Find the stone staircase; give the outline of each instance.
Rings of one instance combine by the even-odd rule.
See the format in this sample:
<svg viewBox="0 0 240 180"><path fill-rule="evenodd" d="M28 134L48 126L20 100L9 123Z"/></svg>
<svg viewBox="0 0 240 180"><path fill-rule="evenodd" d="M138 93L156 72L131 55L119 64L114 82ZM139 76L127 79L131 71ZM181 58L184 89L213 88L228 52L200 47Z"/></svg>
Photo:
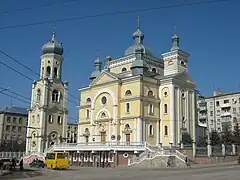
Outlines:
<svg viewBox="0 0 240 180"><path fill-rule="evenodd" d="M148 144L146 144L146 150L137 157L135 157L129 160L129 162L128 166L131 167L141 167L152 168L167 167L167 162L170 157L171 160L171 167L186 167L185 159L186 157L185 155L176 149L172 148L173 149L167 148L163 148L155 146L154 147Z"/></svg>

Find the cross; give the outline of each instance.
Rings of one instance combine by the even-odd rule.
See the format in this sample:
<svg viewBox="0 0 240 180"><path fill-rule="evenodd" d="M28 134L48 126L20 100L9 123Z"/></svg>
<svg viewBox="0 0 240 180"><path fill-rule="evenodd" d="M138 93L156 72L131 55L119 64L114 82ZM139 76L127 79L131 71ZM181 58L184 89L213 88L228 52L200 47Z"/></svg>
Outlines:
<svg viewBox="0 0 240 180"><path fill-rule="evenodd" d="M54 43L55 39L55 31L56 25L54 23L53 27L52 40Z"/></svg>
<svg viewBox="0 0 240 180"><path fill-rule="evenodd" d="M177 27L175 25L173 28L173 34L176 35L176 31Z"/></svg>
<svg viewBox="0 0 240 180"><path fill-rule="evenodd" d="M138 16L137 24L137 28L140 29L140 17Z"/></svg>

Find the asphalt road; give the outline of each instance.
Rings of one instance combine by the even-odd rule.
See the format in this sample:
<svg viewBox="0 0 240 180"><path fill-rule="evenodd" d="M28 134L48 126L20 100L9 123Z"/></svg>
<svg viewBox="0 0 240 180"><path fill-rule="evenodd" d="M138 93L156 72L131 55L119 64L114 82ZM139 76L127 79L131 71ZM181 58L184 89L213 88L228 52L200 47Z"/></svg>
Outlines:
<svg viewBox="0 0 240 180"><path fill-rule="evenodd" d="M16 172L11 175L4 176L0 177L1 180L6 179L10 180L13 179L45 180L49 179L54 180L77 180L81 179L82 180L120 180L124 179L133 180L147 180L145 179L154 180L187 180L191 178L194 180L204 180L208 179L215 180L239 180L240 174L240 166L238 165L231 166L217 167L191 168L179 169L148 169L126 168L116 168L112 169L110 168L106 169L100 168L85 168L71 169L63 171L45 170L29 170L22 172Z"/></svg>

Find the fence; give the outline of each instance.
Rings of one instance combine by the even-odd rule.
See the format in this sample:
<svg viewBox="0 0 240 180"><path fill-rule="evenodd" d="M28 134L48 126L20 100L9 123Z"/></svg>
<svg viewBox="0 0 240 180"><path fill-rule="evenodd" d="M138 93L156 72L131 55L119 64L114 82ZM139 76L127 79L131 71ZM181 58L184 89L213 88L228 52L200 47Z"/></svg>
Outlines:
<svg viewBox="0 0 240 180"><path fill-rule="evenodd" d="M19 159L25 155L25 152L0 152L0 158L15 158Z"/></svg>
<svg viewBox="0 0 240 180"><path fill-rule="evenodd" d="M208 155L208 151L207 147L196 147L196 156L207 156Z"/></svg>

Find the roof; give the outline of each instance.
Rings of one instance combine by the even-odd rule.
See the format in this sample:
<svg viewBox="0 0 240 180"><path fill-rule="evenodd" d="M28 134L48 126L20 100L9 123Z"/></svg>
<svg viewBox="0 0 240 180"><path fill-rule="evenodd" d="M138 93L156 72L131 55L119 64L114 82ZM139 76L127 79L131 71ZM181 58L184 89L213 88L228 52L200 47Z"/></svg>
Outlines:
<svg viewBox="0 0 240 180"><path fill-rule="evenodd" d="M236 92L223 93L213 96L215 95L211 96L206 96L205 99L210 99L214 98L227 96L232 95L240 95L240 91L238 91Z"/></svg>
<svg viewBox="0 0 240 180"><path fill-rule="evenodd" d="M28 109L27 108L17 107L7 107L0 109L0 114L4 113L15 114L24 115L28 115Z"/></svg>

